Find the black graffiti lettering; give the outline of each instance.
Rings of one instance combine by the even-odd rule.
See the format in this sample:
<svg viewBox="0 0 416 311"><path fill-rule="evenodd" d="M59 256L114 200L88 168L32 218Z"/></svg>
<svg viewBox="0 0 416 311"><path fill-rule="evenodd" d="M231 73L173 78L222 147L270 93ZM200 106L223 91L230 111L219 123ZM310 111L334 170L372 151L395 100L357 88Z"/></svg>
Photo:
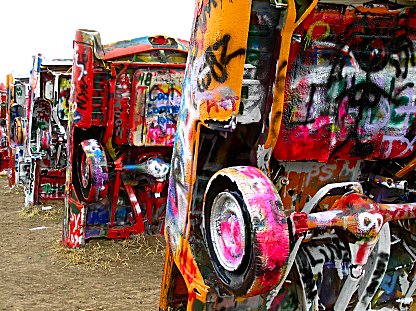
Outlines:
<svg viewBox="0 0 416 311"><path fill-rule="evenodd" d="M88 94L88 86L85 80L85 76L82 76L80 82L79 87L80 85L79 91L76 96L77 109L86 110L89 99Z"/></svg>
<svg viewBox="0 0 416 311"><path fill-rule="evenodd" d="M139 86L140 85L150 86L152 79L152 73L150 72L145 72L147 73L142 73L138 75L137 76L136 78Z"/></svg>
<svg viewBox="0 0 416 311"><path fill-rule="evenodd" d="M230 40L231 36L229 34L225 34L219 41L208 47L205 53L204 60L205 67L200 69L199 76L197 81L198 85L198 89L202 92L209 87L213 79L219 83L223 83L227 80L228 76L227 67L231 60L238 56L245 55L245 48L240 48L230 54L227 54L228 50L228 44Z"/></svg>
<svg viewBox="0 0 416 311"><path fill-rule="evenodd" d="M309 97L304 114L297 114L298 108L304 104L292 100L285 112L284 121L288 129L292 129L300 125L310 125L315 123L318 117L329 117L334 123L335 128L345 129L347 134L335 146L330 155L332 157L336 157L348 143L353 142L351 150L351 156L368 156L374 152L374 144L366 139L361 126L365 122L372 122L372 120L363 118L368 115L375 116L374 110L378 109L380 105L403 106L403 94L409 88L413 88L415 83L407 83L403 85L404 80L395 81L399 79L404 79L408 76L409 66L416 66L415 52L411 38L414 34L414 26L409 25L410 15L415 13L407 11L396 18L386 19L380 16L368 15L357 16L356 20L346 27L342 33L332 33L327 40L337 47L331 58L332 65L328 78L320 83L311 83ZM380 83L374 74L385 69L389 65L395 69L390 83ZM347 80L345 68L352 64L365 75L352 74ZM298 66L304 64L304 55L300 55ZM304 51L308 49L308 43L305 39ZM402 85L398 91L396 88L396 84ZM296 75L297 71L293 69L292 76ZM394 108L391 118L395 117Z"/></svg>
<svg viewBox="0 0 416 311"><path fill-rule="evenodd" d="M396 19L392 18L387 20L382 18L366 15L352 23L346 28L339 43L348 47L350 53L352 53L362 69L368 73L380 71L389 63L396 68L396 77L407 77L409 62L413 67L415 64L415 60L413 44L409 37L412 31L408 21L411 19L407 13L402 13ZM349 55L341 52L337 57L344 65ZM337 68L342 70L343 65Z"/></svg>

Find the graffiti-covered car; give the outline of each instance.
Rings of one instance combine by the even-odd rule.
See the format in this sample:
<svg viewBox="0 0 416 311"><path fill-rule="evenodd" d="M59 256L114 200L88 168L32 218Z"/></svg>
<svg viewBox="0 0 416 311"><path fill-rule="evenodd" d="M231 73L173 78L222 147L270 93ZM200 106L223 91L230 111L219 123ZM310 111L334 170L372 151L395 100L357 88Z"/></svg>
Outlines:
<svg viewBox="0 0 416 311"><path fill-rule="evenodd" d="M5 85L2 82L0 85L0 173L3 174L7 173L7 169L9 168L9 152L8 148L7 129L8 107L7 102L7 93Z"/></svg>
<svg viewBox="0 0 416 311"><path fill-rule="evenodd" d="M9 153L7 141L7 123L6 118L0 118L0 172L6 172L6 170L9 166Z"/></svg>
<svg viewBox="0 0 416 311"><path fill-rule="evenodd" d="M5 104L7 112L6 131L8 155L9 164L8 165L8 180L10 188L14 188L20 185L23 185L25 179L24 150L24 143L26 135L26 128L27 118L26 114L28 101L29 76L15 76L9 73L6 77L6 99Z"/></svg>
<svg viewBox="0 0 416 311"><path fill-rule="evenodd" d="M159 310L325 310L410 309L416 285L415 202L415 77L416 10L407 3L374 2L347 4L341 1L197 1L178 125L171 165L165 228L167 249Z"/></svg>
<svg viewBox="0 0 416 311"><path fill-rule="evenodd" d="M17 131L16 139L22 140L24 147L23 164L19 165L24 176L25 207L53 200L63 200L65 187L67 158L66 157L66 130L68 122L68 102L70 91L72 60L64 59L46 59L39 53L34 59L29 88L29 98L26 111L26 123L23 128L16 125L16 129L21 129L22 135Z"/></svg>
<svg viewBox="0 0 416 311"><path fill-rule="evenodd" d="M146 233L155 234L163 232L167 189L166 178L168 174L180 103L188 43L182 40L160 35L144 37L102 45L99 32L78 29L74 43L74 52L70 114L67 182L63 240L64 244L70 248L82 246L87 240L95 237L118 238L128 238L133 234Z"/></svg>

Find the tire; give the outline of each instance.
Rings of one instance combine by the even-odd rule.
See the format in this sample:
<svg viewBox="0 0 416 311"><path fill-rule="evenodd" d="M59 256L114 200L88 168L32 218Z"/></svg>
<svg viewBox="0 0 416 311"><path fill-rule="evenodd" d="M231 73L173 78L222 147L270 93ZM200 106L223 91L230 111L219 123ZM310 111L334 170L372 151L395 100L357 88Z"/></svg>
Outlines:
<svg viewBox="0 0 416 311"><path fill-rule="evenodd" d="M280 281L289 254L289 240L287 224L281 213L282 203L273 185L266 176L257 169L252 167L232 167L220 171L212 177L208 184L203 211L203 225L205 244L215 272L224 287L235 296L246 297L265 293L275 287ZM259 191L251 191L253 186ZM257 182L253 185L253 180Z"/></svg>
<svg viewBox="0 0 416 311"><path fill-rule="evenodd" d="M243 201L241 193L225 189L216 196L212 202L210 202L204 212L205 220L204 224L207 229L205 233L208 251L215 271L227 288L229 290L237 295L244 295L250 285L253 281L254 277L250 268L254 259L252 243L250 235L251 229L247 208ZM228 205L223 215L218 215L220 204ZM217 228L213 222L217 222L222 228ZM221 216L224 221L218 222L218 216ZM220 249L227 249L227 245L229 253ZM230 218L231 222L227 221L226 217ZM224 228L228 222L229 228ZM241 235L236 237L236 233Z"/></svg>
<svg viewBox="0 0 416 311"><path fill-rule="evenodd" d="M101 145L94 139L81 141L77 151L77 160L76 164L77 166L76 170L79 188L79 194L82 200L88 203L93 203L105 198L108 190L108 167L105 153Z"/></svg>

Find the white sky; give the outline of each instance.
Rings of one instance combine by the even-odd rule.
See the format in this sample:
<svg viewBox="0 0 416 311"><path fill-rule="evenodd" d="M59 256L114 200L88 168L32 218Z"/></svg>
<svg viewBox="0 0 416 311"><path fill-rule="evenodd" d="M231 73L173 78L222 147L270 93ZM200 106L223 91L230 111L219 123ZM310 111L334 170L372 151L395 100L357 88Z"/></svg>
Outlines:
<svg viewBox="0 0 416 311"><path fill-rule="evenodd" d="M95 30L100 32L102 44L145 36L161 34L188 40L190 39L191 30L194 12L195 0L118 0L114 1L82 0L57 1L53 0L17 0L1 2L0 28L1 32L0 40L2 48L0 54L0 82L5 82L7 73L29 76L32 65L32 56L41 53L46 59L61 58L67 58L72 59L72 45L76 29L81 28Z"/></svg>

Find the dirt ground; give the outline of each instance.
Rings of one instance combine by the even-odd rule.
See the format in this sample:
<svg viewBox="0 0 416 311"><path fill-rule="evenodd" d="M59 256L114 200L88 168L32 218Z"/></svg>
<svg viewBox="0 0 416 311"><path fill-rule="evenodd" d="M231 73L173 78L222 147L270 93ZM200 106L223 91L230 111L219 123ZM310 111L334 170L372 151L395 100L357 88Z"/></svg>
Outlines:
<svg viewBox="0 0 416 311"><path fill-rule="evenodd" d="M8 190L6 177L0 175L0 310L158 310L158 306L165 247L163 238L140 236L131 240L118 241L106 240L95 240L88 242L83 249L72 251L63 248L60 244L62 225L62 203L53 203L54 209L46 212L38 208L23 211L23 191Z"/></svg>

